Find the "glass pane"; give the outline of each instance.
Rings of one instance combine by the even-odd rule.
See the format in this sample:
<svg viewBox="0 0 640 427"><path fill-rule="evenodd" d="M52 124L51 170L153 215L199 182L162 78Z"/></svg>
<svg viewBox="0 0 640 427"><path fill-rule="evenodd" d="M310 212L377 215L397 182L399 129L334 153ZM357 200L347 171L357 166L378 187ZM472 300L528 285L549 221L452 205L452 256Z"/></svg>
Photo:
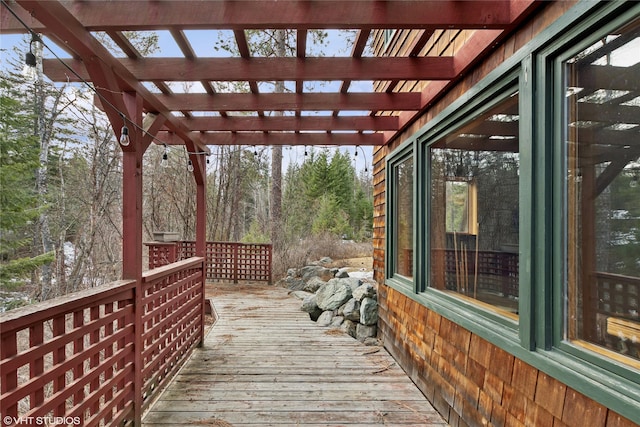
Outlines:
<svg viewBox="0 0 640 427"><path fill-rule="evenodd" d="M472 298L513 318L517 318L519 291L518 256L519 234L519 154L518 97L516 93L470 123L435 142L430 149L431 169L430 238L431 244L431 287Z"/></svg>
<svg viewBox="0 0 640 427"><path fill-rule="evenodd" d="M567 157L566 195L567 289L566 337L572 340L589 342L639 360L640 340L640 324L638 315L640 294L640 174L640 91L637 86L640 79L640 19L605 37L565 62L565 128Z"/></svg>
<svg viewBox="0 0 640 427"><path fill-rule="evenodd" d="M410 158L397 165L395 169L394 183L395 189L395 221L396 229L394 235L396 236L395 255L395 273L412 279L413 265L413 159Z"/></svg>

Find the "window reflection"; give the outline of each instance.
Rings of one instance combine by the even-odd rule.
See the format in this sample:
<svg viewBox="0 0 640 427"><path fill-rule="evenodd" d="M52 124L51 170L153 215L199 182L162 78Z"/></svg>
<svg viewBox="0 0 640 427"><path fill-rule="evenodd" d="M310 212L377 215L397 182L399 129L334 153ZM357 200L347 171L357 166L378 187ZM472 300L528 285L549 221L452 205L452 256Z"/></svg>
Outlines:
<svg viewBox="0 0 640 427"><path fill-rule="evenodd" d="M640 19L603 38L564 63L565 81L565 128L567 159L566 198L567 298L567 338L579 342L586 341L639 360L640 323L638 315L640 294L640 190L638 183L640 176L640 91L637 84L640 79Z"/></svg>
<svg viewBox="0 0 640 427"><path fill-rule="evenodd" d="M513 318L517 318L519 291L518 256L519 234L519 154L518 97L517 92L487 112L455 132L449 134L435 142L430 149L431 171L430 234L431 248L431 286L472 299Z"/></svg>
<svg viewBox="0 0 640 427"><path fill-rule="evenodd" d="M395 167L394 178L394 183L396 199L394 204L395 208L395 234L396 239L395 252L395 273L410 278L413 276L413 175L413 158L408 158Z"/></svg>

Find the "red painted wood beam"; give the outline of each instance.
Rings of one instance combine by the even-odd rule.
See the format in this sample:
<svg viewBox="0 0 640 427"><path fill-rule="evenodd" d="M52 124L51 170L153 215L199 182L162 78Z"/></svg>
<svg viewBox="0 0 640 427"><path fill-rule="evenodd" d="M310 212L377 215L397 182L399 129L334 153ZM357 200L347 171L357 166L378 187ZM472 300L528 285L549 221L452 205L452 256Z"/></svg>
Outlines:
<svg viewBox="0 0 640 427"><path fill-rule="evenodd" d="M398 129L399 123L397 116L302 116L298 117L288 116L273 116L267 117L245 116L229 116L225 117L198 117L184 120L184 125L193 131L205 132L210 131L311 131L316 130L333 131L338 130L369 131L394 130Z"/></svg>
<svg viewBox="0 0 640 427"><path fill-rule="evenodd" d="M298 94L290 93L250 94L245 93L208 95L204 94L190 94L156 95L157 99L170 110L179 110L188 105L192 111L254 111L258 110L269 111L328 111L339 110L362 111L388 111L419 110L422 106L420 93L406 93L311 93Z"/></svg>
<svg viewBox="0 0 640 427"><path fill-rule="evenodd" d="M356 145L367 146L375 146L384 144L384 139L381 133L366 134L360 133L329 133L325 132L309 133L236 132L216 132L198 133L194 132L194 135L199 135L201 143L208 145L223 145L270 146L281 145L292 146L296 145L321 146L352 146ZM158 140L169 145L181 145L182 141L173 134L169 132L158 132Z"/></svg>
<svg viewBox="0 0 640 427"><path fill-rule="evenodd" d="M450 28L465 28L469 29L502 28L511 23L512 15L512 5L518 1L503 0L491 1L484 0L464 1L420 0L407 1L403 0L384 1L370 0L331 0L315 1L279 0L212 1L206 0L183 0L178 2L147 0L114 3L110 1L73 2L68 6L70 12L91 31L105 31L109 30L136 31L166 29L178 27L185 29L262 29L297 28L310 30L321 28L344 29L355 29L366 27L385 29ZM15 21L2 12L2 27L13 30L17 27Z"/></svg>
<svg viewBox="0 0 640 427"><path fill-rule="evenodd" d="M136 59L124 58L120 60L122 66L131 72L136 79L143 81L198 81L202 80L223 81L277 81L328 80L449 80L456 77L453 57L377 57L355 58L339 57L289 58L254 58L199 58L192 60L180 58L154 58ZM70 59L45 59L42 64L48 77L55 81L79 81L75 75L69 75L68 66L85 80L89 78L81 61Z"/></svg>

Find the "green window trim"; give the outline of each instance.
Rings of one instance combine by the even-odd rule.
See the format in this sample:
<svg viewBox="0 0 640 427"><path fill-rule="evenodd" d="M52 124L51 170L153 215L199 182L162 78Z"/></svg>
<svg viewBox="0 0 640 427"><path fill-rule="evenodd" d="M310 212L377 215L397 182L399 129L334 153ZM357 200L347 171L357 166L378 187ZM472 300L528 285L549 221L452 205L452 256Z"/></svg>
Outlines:
<svg viewBox="0 0 640 427"><path fill-rule="evenodd" d="M640 5L608 4L576 25L563 37L538 54L537 67L538 76L536 83L537 87L550 89L537 91L545 94L540 103L542 107L546 106L546 114L540 114L541 127L552 130L550 135L541 136L536 141L538 145L546 145L547 156L551 157L550 176L553 192L543 196L554 215L545 217L549 229L554 230L545 245L551 255L547 259L546 270L552 272L545 290L551 297L551 301L546 303L546 310L551 321L551 330L537 332L544 340L539 347L544 349L551 360L567 365L571 364L578 375L571 376L576 385L568 384L635 421L640 423L640 415L628 402L635 402L636 409L640 403L640 374L637 363L623 361L613 353L601 352L588 343L583 344L565 338L565 318L567 311L565 289L565 261L567 257L565 227L565 186L559 183L565 182L567 171L565 163L567 156L564 132L564 96L563 65L565 61L606 35L640 16ZM593 382L599 383L600 387L594 387Z"/></svg>
<svg viewBox="0 0 640 427"><path fill-rule="evenodd" d="M395 231L398 226L398 218L395 203L398 194L396 186L396 173L400 165L409 160L413 161L413 185L411 189L413 204L411 211L413 223L412 236L413 245L412 252L416 253L415 243L416 241L416 175L417 166L415 157L414 140L408 140L399 147L387 158L386 169L387 194L386 211L387 224L386 228L385 275L386 281L395 288L410 295L415 293L416 273L416 263L412 262L412 276L397 274L398 267L397 262L399 250L396 239L391 237L395 234L391 230Z"/></svg>
<svg viewBox="0 0 640 427"><path fill-rule="evenodd" d="M640 4L633 2L585 2L576 5L423 127L387 158L392 163L408 153L413 156L415 168L414 195L414 248L416 259L413 283L403 282L400 278L387 276L386 284L543 372L640 425L640 371L632 366L564 340L563 312L564 308L563 273L564 251L561 233L563 226L561 210L563 195L559 188L564 176L562 159L563 139L559 134L560 108L551 89L561 83L555 69L560 59L578 50L577 45L617 27L640 14ZM474 107L483 104L512 85L516 77L520 94L520 280L519 323L482 309L469 302L428 287L429 264L426 213L416 206L424 206L428 196L428 143L446 130L456 126L456 121L474 114ZM389 219L392 197L388 192L386 201L387 215ZM387 252L391 250L389 228L386 232Z"/></svg>

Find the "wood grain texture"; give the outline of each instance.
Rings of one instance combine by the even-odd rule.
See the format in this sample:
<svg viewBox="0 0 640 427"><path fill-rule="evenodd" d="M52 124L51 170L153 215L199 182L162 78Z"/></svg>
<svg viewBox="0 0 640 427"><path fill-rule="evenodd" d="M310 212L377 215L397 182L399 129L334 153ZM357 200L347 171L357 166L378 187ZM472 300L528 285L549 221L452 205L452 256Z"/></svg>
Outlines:
<svg viewBox="0 0 640 427"><path fill-rule="evenodd" d="M260 285L249 285L241 287L218 287L213 300L219 319L209 333L202 348L198 349L143 419L143 426L166 425L254 426L284 425L307 426L407 426L446 426L445 422L383 347L364 345L341 332L317 326L300 308L300 300L288 295L285 289Z"/></svg>

